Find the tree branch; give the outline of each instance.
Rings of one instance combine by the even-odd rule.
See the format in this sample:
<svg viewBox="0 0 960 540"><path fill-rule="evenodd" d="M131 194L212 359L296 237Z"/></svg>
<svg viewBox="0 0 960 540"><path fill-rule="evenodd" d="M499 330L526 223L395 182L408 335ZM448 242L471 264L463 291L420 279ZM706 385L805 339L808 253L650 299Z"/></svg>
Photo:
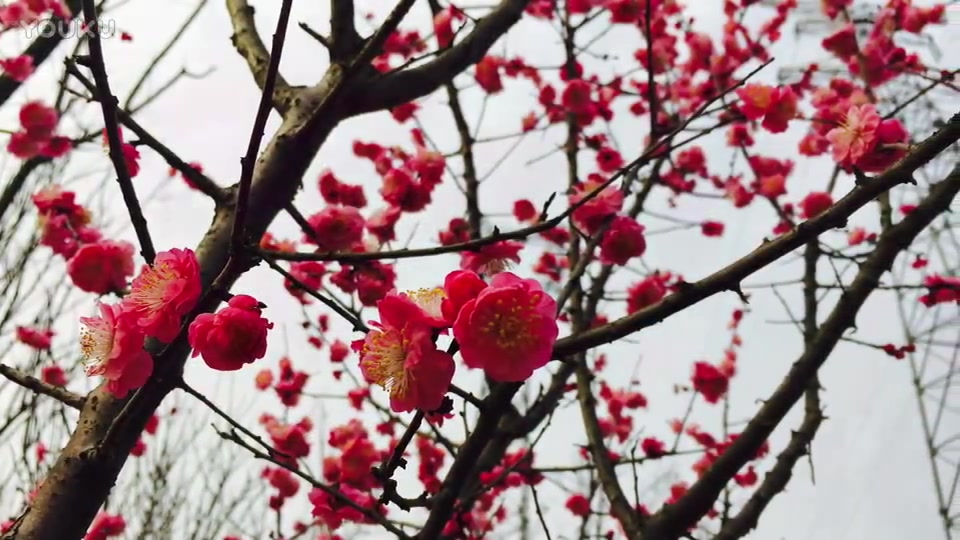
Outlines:
<svg viewBox="0 0 960 540"><path fill-rule="evenodd" d="M132 118L131 114L121 109L117 109L117 116L121 124L135 134L142 143L156 152L172 167L193 183L197 189L212 199L218 204L222 204L228 201L228 195L216 182L184 161L174 152L163 144ZM88 79L75 68L71 73L92 95L93 99L98 99L97 89L95 84Z"/></svg>
<svg viewBox="0 0 960 540"><path fill-rule="evenodd" d="M640 538L641 523L640 514L632 508L623 491L617 476L615 466L610 457L609 451L604 442L596 410L597 402L590 386L593 377L586 363L585 354L581 354L577 360L576 372L580 409L591 455L596 467L597 476L604 493L610 503L610 512L621 524L627 538Z"/></svg>
<svg viewBox="0 0 960 540"><path fill-rule="evenodd" d="M93 0L82 0L82 7L85 21L92 29L91 36L88 40L90 59L89 67L92 72L97 91L96 97L101 104L111 160L117 173L117 180L134 229L140 245L141 253L147 264L152 264L156 254L149 232L146 220L143 215L124 156L117 118L118 101L110 89L99 31L96 6ZM68 69L72 66L76 72L76 65L69 65Z"/></svg>
<svg viewBox="0 0 960 540"><path fill-rule="evenodd" d="M561 358L617 340L656 323L704 299L724 290L738 290L742 280L803 245L809 240L832 228L843 226L853 213L896 185L911 182L913 173L960 139L960 113L957 113L942 129L921 143L911 152L892 167L866 184L858 186L818 217L799 224L793 231L763 245L739 260L695 283L685 285L682 290L665 298L656 304L607 324L558 340L554 349L554 358Z"/></svg>
<svg viewBox="0 0 960 540"><path fill-rule="evenodd" d="M38 68L53 52L62 41L64 37L63 32L53 32L52 35L39 37L32 42L22 54L29 56L33 59L33 65ZM0 75L0 105L5 104L14 93L20 88L23 83L17 81L5 74ZM71 13L75 13L81 9L81 0L67 0L65 3Z"/></svg>
<svg viewBox="0 0 960 540"><path fill-rule="evenodd" d="M231 40L238 53L244 58L257 85L262 92L267 88L270 54L256 29L254 18L255 9L248 4L247 0L225 0L234 31ZM282 75L278 75L276 83L270 97L274 108L283 116L290 110L294 90L286 81Z"/></svg>
<svg viewBox="0 0 960 540"><path fill-rule="evenodd" d="M340 61L355 53L361 42L361 38L355 27L355 17L354 0L330 0L331 11L330 20L331 33L327 45L330 51L332 61Z"/></svg>
<svg viewBox="0 0 960 540"><path fill-rule="evenodd" d="M70 407L78 410L82 409L86 398L82 396L69 391L64 388L51 385L20 370L6 365L0 364L0 374L9 380L27 389L37 393L51 397Z"/></svg>
<svg viewBox="0 0 960 540"><path fill-rule="evenodd" d="M705 515L728 482L756 453L793 406L799 400L846 330L854 325L859 310L876 287L882 275L889 270L898 255L938 216L949 209L950 205L960 191L960 163L946 179L933 186L928 196L898 224L881 234L875 252L865 261L856 277L846 290L806 351L794 364L787 376L729 447L685 494L674 504L666 506L653 516L645 530L646 540L667 540L675 538ZM960 130L960 113L951 122L954 128ZM902 175L905 158L895 167L896 173Z"/></svg>
<svg viewBox="0 0 960 540"><path fill-rule="evenodd" d="M255 161L263 139L265 126L270 114L273 93L279 77L279 67L293 0L283 0L272 44L273 49L269 56L269 62L262 88L262 94L249 141L246 153L241 159L241 175L238 184L236 207L232 224L230 252L232 258L242 256L246 246L245 225L251 186L254 174Z"/></svg>
<svg viewBox="0 0 960 540"><path fill-rule="evenodd" d="M530 0L501 0L500 4L491 12L477 22L473 30L460 42L442 53L435 59L423 65L387 75L369 82L348 103L351 115L357 115L384 109L392 108L432 93L454 77L482 59L495 42L509 30L521 17Z"/></svg>

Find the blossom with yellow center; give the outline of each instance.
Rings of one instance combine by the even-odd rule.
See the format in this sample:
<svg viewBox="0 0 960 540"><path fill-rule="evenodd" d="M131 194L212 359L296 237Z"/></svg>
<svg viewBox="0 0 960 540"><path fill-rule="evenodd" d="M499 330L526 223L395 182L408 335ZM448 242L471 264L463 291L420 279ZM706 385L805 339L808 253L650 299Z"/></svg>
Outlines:
<svg viewBox="0 0 960 540"><path fill-rule="evenodd" d="M391 398L401 400L406 398L409 387L409 378L405 367L406 353L403 336L400 331L393 329L381 332L371 332L365 341L361 353L361 369L369 382L380 386L387 391Z"/></svg>
<svg viewBox="0 0 960 540"><path fill-rule="evenodd" d="M124 298L123 305L147 335L167 343L173 340L178 334L182 317L188 314L196 305L201 293L199 266L195 253L191 250L174 249L169 251L158 253L153 265L145 267L140 275L132 281L130 293Z"/></svg>
<svg viewBox="0 0 960 540"><path fill-rule="evenodd" d="M143 349L144 334L132 325L129 319L123 318L123 310L120 305L110 305L100 304L100 317L81 317L80 321L83 326L80 336L80 347L83 358L84 370L87 375L102 376L107 382L107 389L117 397L124 397L131 389L142 387L152 372L153 364L152 357Z"/></svg>
<svg viewBox="0 0 960 540"><path fill-rule="evenodd" d="M84 369L87 375L102 375L107 369L113 351L115 331L112 319L107 313L111 313L108 306L102 317L85 317L80 319L84 327L80 335L80 345Z"/></svg>
<svg viewBox="0 0 960 540"><path fill-rule="evenodd" d="M380 319L361 341L354 344L359 346L361 372L368 383L378 385L388 392L392 409L397 413L417 409L428 412L439 409L453 376L455 366L452 356L438 349L434 340L436 329L446 326L439 307L445 296L441 289L424 289L402 294L391 292L377 304Z"/></svg>
<svg viewBox="0 0 960 540"><path fill-rule="evenodd" d="M477 297L463 305L453 326L453 334L459 345L462 358L468 367L483 369L491 379L503 382L520 382L530 377L534 371L549 362L559 330L556 320L556 302L543 291L539 283L534 280L525 280L507 272L495 275L488 287L479 292Z"/></svg>
<svg viewBox="0 0 960 540"><path fill-rule="evenodd" d="M429 289L423 288L405 293L408 298L425 312L429 317L438 321L443 324L444 320L441 309L442 303L446 296L444 290L439 287Z"/></svg>

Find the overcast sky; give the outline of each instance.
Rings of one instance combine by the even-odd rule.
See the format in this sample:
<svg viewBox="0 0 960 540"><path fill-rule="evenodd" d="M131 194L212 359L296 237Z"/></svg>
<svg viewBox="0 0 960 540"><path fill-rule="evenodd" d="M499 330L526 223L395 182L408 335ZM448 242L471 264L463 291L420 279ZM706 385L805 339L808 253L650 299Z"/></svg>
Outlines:
<svg viewBox="0 0 960 540"><path fill-rule="evenodd" d="M750 538L762 540L873 540L932 539L942 537L908 365L877 352L841 343L821 373L827 418L814 444L815 486L807 462L798 465L788 491L775 500ZM182 67L197 73L216 68L206 79L181 82L139 117L139 123L188 161L199 161L210 176L226 186L237 180L259 96L248 70L229 42L231 30L223 1L213 0L153 80L153 89ZM646 434L669 437L668 420L682 415L688 396L673 394L674 384L687 382L693 361L719 361L730 337L724 325L739 302L734 294L720 294L623 343L606 348L610 361L607 376L619 380L638 378L651 406L638 414L634 424ZM288 352L295 365L315 374L308 387L315 392L344 392L332 379L326 351L318 353L305 343L299 308L268 268L257 268L240 280L233 292L253 294L269 306L266 316L277 323L266 359L237 373L213 373L198 360L188 362L187 380L252 425L261 410L278 410L275 396L253 391L253 374ZM770 209L761 203L735 212L726 201L682 198L676 208L667 211L663 196L655 196L649 209L693 220L717 219L727 224L723 238L703 238L697 229L649 236L645 267L675 270L693 282L754 249L774 224ZM769 322L786 318L779 301L768 291L755 294L741 331L744 341L732 390L731 419L747 419L797 358L802 343L795 328ZM191 0L166 0L159 10L156 3L133 2L114 13L118 28L133 34L133 41L107 40L105 47L111 82L122 99L143 68L196 4ZM145 209L157 248L195 247L212 219L212 204L167 175L167 166L152 152L143 148L142 171L135 182L141 194L166 185ZM315 177L327 167L348 183L364 183L375 211L379 182L370 165L351 156L352 140L409 145L409 126L398 126L388 115L376 114L347 121L334 133L309 172L296 203L307 214L321 208ZM488 213L507 213L515 199L526 197L538 204L563 187L565 164L560 154L528 164L560 141L560 132L529 137L481 187L481 208ZM436 204L424 213L402 218L398 237L413 235L413 246L434 245L437 230L464 211L461 196L449 180L435 193ZM558 64L562 51L555 36L544 24L524 21L495 51L524 56L533 65ZM324 71L327 58L318 45L292 23L281 71L292 84L312 84ZM516 132L535 95L528 83L507 81L507 91L487 106L482 134L491 135ZM562 411L537 449L539 465L561 465L575 459L579 431L555 427L579 420L579 412L572 408ZM860 339L900 343L902 336L891 298L874 297L859 316ZM671 478L693 481L686 461L676 460L647 466L641 473L641 496L647 504L658 505ZM455 256L398 264L400 289L437 285L458 264ZM800 160L788 184L788 202L827 185L829 163ZM458 146L444 101L434 97L425 104L421 119L446 152ZM612 125L622 152L630 159L638 155L647 126L622 113ZM352 414L341 401L307 402L294 415L310 415L322 427L345 422ZM612 32L605 42L631 44L606 48L621 55L619 61L593 65L585 61L588 71L604 75L630 64L635 41L625 32ZM566 494L546 487L540 496L556 535L573 519L562 509ZM773 155L793 152L802 125L781 136L764 135L755 152ZM295 2L292 22L306 21L319 30L326 27L326 2ZM814 41L789 41L775 50L777 68L799 61L815 50ZM749 284L799 278L800 270L794 262L776 264L752 277ZM701 28L715 31L721 22L720 2L695 2ZM276 2L255 2L261 32L267 42L276 20ZM693 419L708 429L718 427L723 408L698 403ZM482 172L487 171L509 144L488 144L477 158ZM85 150L76 167L86 170L107 163L96 147ZM49 95L42 81L58 74L47 68L19 99ZM477 123L480 92L474 88L463 95L471 124ZM279 237L300 238L295 225L282 215L271 231ZM799 418L795 410L771 442L774 455ZM731 155L719 146L706 147L719 172ZM873 210L858 213L850 222L876 230ZM641 216L649 232L671 226L669 222ZM620 291L638 277L622 271L612 288ZM799 314L799 289L782 291ZM456 380L467 386L477 376L460 369ZM100 121L91 106L88 126ZM562 478L570 488L578 485L572 476ZM120 201L116 185L109 185L115 201ZM843 180L839 189L845 192L853 184ZM774 81L775 69L760 76ZM355 338L340 327L343 340ZM135 243L132 230L123 235ZM843 234L830 235L835 244Z"/></svg>

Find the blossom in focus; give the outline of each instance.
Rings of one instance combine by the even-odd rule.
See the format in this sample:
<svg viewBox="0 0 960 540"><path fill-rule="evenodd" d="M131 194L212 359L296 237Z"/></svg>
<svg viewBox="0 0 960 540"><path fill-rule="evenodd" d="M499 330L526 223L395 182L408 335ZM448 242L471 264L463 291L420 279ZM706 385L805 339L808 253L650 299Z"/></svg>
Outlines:
<svg viewBox="0 0 960 540"><path fill-rule="evenodd" d="M145 338L143 332L128 319L122 316L123 310L120 305L99 304L100 317L81 317L80 321L84 328L81 333L80 342L86 375L101 376L108 381L107 389L116 396L122 398L131 390L141 387L149 377L153 369L153 359L143 348Z"/></svg>
<svg viewBox="0 0 960 540"><path fill-rule="evenodd" d="M417 308L417 312L413 316L421 320L426 324L432 327L439 328L443 328L449 326L443 314L442 305L446 298L446 294L443 288L437 287L428 289L425 288L401 293L398 295ZM391 296L391 293L387 293L385 299Z"/></svg>
<svg viewBox="0 0 960 540"><path fill-rule="evenodd" d="M16 336L18 341L38 350L50 350L52 338L54 335L53 330L42 330L30 327L18 326L16 329Z"/></svg>
<svg viewBox="0 0 960 540"><path fill-rule="evenodd" d="M205 313L198 316L190 325L188 335L190 345L194 350L191 357L200 356L210 368L220 371L237 371L245 365L263 357L266 352L268 330L273 328L273 324L261 316L262 304L253 297L246 295L236 295L229 300L228 305L215 314Z"/></svg>
<svg viewBox="0 0 960 540"><path fill-rule="evenodd" d="M196 306L201 294L201 287L199 265L195 252L188 249L173 249L168 251L157 253L153 266L145 266L140 275L133 280L129 294L123 300L125 315L135 320L147 335L166 343L171 342L179 332L182 318Z"/></svg>
<svg viewBox="0 0 960 540"><path fill-rule="evenodd" d="M505 272L493 277L489 285L474 298L463 305L453 326L453 334L457 341L463 361L468 367L483 369L492 379L503 382L519 382L528 379L535 371L549 362L559 331L556 319L556 301L544 292L538 281L522 279L511 273Z"/></svg>
<svg viewBox="0 0 960 540"><path fill-rule="evenodd" d="M838 164L849 165L854 163L870 151L874 143L881 120L874 105L869 104L851 106L840 126L833 129L826 134L826 138L832 144L832 154L834 159Z"/></svg>
<svg viewBox="0 0 960 540"><path fill-rule="evenodd" d="M879 173L883 172L906 154L908 150L909 134L901 121L892 118L881 121L877 130L873 148L854 164L863 171Z"/></svg>
<svg viewBox="0 0 960 540"><path fill-rule="evenodd" d="M447 353L439 350L435 343L431 321L436 320L408 297L395 294L389 294L377 303L380 321L371 323L375 328L368 332L364 339L354 342L354 348L360 355L360 368L366 382L383 387L389 394L391 409L398 413L417 409L430 412L439 408L451 382L455 369L453 358Z"/></svg>
<svg viewBox="0 0 960 540"><path fill-rule="evenodd" d="M123 290L126 286L127 278L133 275L135 270L133 257L135 252L134 246L127 241L119 241L101 240L97 242L82 244L67 264L67 272L75 286L84 291L99 294L103 294Z"/></svg>

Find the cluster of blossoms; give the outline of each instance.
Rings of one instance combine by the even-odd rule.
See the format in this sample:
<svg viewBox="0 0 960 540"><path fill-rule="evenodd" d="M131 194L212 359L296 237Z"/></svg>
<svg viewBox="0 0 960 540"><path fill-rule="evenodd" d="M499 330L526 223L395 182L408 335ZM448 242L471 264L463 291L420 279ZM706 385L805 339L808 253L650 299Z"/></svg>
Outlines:
<svg viewBox="0 0 960 540"><path fill-rule="evenodd" d="M528 379L534 371L549 362L559 332L555 302L535 280L524 280L509 272L496 273L488 282L471 270L458 270L447 275L443 287L406 293L389 292L377 305L380 319L366 337L353 343L353 349L359 353L361 370L367 382L381 386L389 392L391 407L397 413L417 409L429 412L440 408L455 371L455 364L451 354L439 349L435 341L438 335L451 329L464 363L469 368L483 369L491 379L503 382L519 382Z"/></svg>
<svg viewBox="0 0 960 540"><path fill-rule="evenodd" d="M81 344L87 375L101 375L107 382L107 389L119 397L143 385L153 371L153 357L143 348L147 337L169 344L179 335L184 319L195 309L201 297L201 288L199 265L195 253L185 248L158 253L152 264L145 266L117 304L99 303L99 316L80 318L84 330L81 335ZM205 313L197 316L189 325L188 338L194 356L201 355L207 366L220 371L232 371L265 356L267 331L274 325L261 316L262 304L249 296L236 294L217 314ZM118 291L126 284L115 283L111 290ZM132 247L127 260L132 267Z"/></svg>
<svg viewBox="0 0 960 540"><path fill-rule="evenodd" d="M179 331L182 318L196 306L201 294L199 267L195 254L189 250L174 250L158 253L153 265L146 266L132 282L129 290L118 304L99 303L100 316L79 319L85 328L81 335L81 344L87 375L101 375L107 382L107 388L118 397L123 397L130 391L143 385L153 372L153 358L144 348L145 338L151 337L165 343L173 341Z"/></svg>
<svg viewBox="0 0 960 540"><path fill-rule="evenodd" d="M387 205L366 217L360 212L369 204L362 186L345 183L330 171L321 172L318 182L319 192L328 206L307 218L309 232L303 235L302 242L321 253L338 252L370 252L396 239L395 226L404 213L419 213L431 203L433 190L441 183L446 163L442 155L427 149L422 132L415 128L412 132L414 152L410 153L398 147L387 148L377 144L355 141L353 148L354 154L371 162L383 181L379 193ZM356 294L363 306L373 306L395 287L396 273L392 265L372 260L352 264L340 263L338 271L332 272L325 264L315 261L294 262L290 266L290 274L304 286L315 290L321 288L328 276L331 284L347 294ZM295 242L276 239L268 233L261 240L261 248L287 252L296 251ZM311 301L303 287L287 279L287 290L302 303L307 304Z"/></svg>
<svg viewBox="0 0 960 540"><path fill-rule="evenodd" d="M40 243L67 260L67 272L75 286L84 291L100 295L115 294L123 298L116 304L100 303L97 316L82 318L81 346L87 375L103 376L111 393L121 397L144 384L153 370L153 358L143 347L148 337L168 344L178 336L185 318L197 307L202 291L199 264L195 253L188 249L175 249L157 254L152 264L146 265L128 286L127 279L135 274L134 246L128 242L104 239L100 231L90 226L90 213L76 202L76 194L51 185L35 194L32 200L38 211L41 231ZM200 355L210 368L222 371L232 371L265 356L267 331L274 325L261 316L262 304L250 296L238 295L231 298L226 307L214 314L202 313L191 322L187 336L195 356ZM22 327L18 332L19 339L39 349L48 349L52 333ZM44 379L59 386L66 383L63 371L45 373ZM135 156L126 151L131 165L136 162Z"/></svg>
<svg viewBox="0 0 960 540"><path fill-rule="evenodd" d="M59 121L59 115L56 110L38 101L31 101L22 106L19 113L20 129L11 135L7 147L9 153L21 159L27 159L35 157L58 158L68 153L72 148L72 141L67 137L55 134ZM7 73L16 66L22 66L22 62L12 60L0 65Z"/></svg>

